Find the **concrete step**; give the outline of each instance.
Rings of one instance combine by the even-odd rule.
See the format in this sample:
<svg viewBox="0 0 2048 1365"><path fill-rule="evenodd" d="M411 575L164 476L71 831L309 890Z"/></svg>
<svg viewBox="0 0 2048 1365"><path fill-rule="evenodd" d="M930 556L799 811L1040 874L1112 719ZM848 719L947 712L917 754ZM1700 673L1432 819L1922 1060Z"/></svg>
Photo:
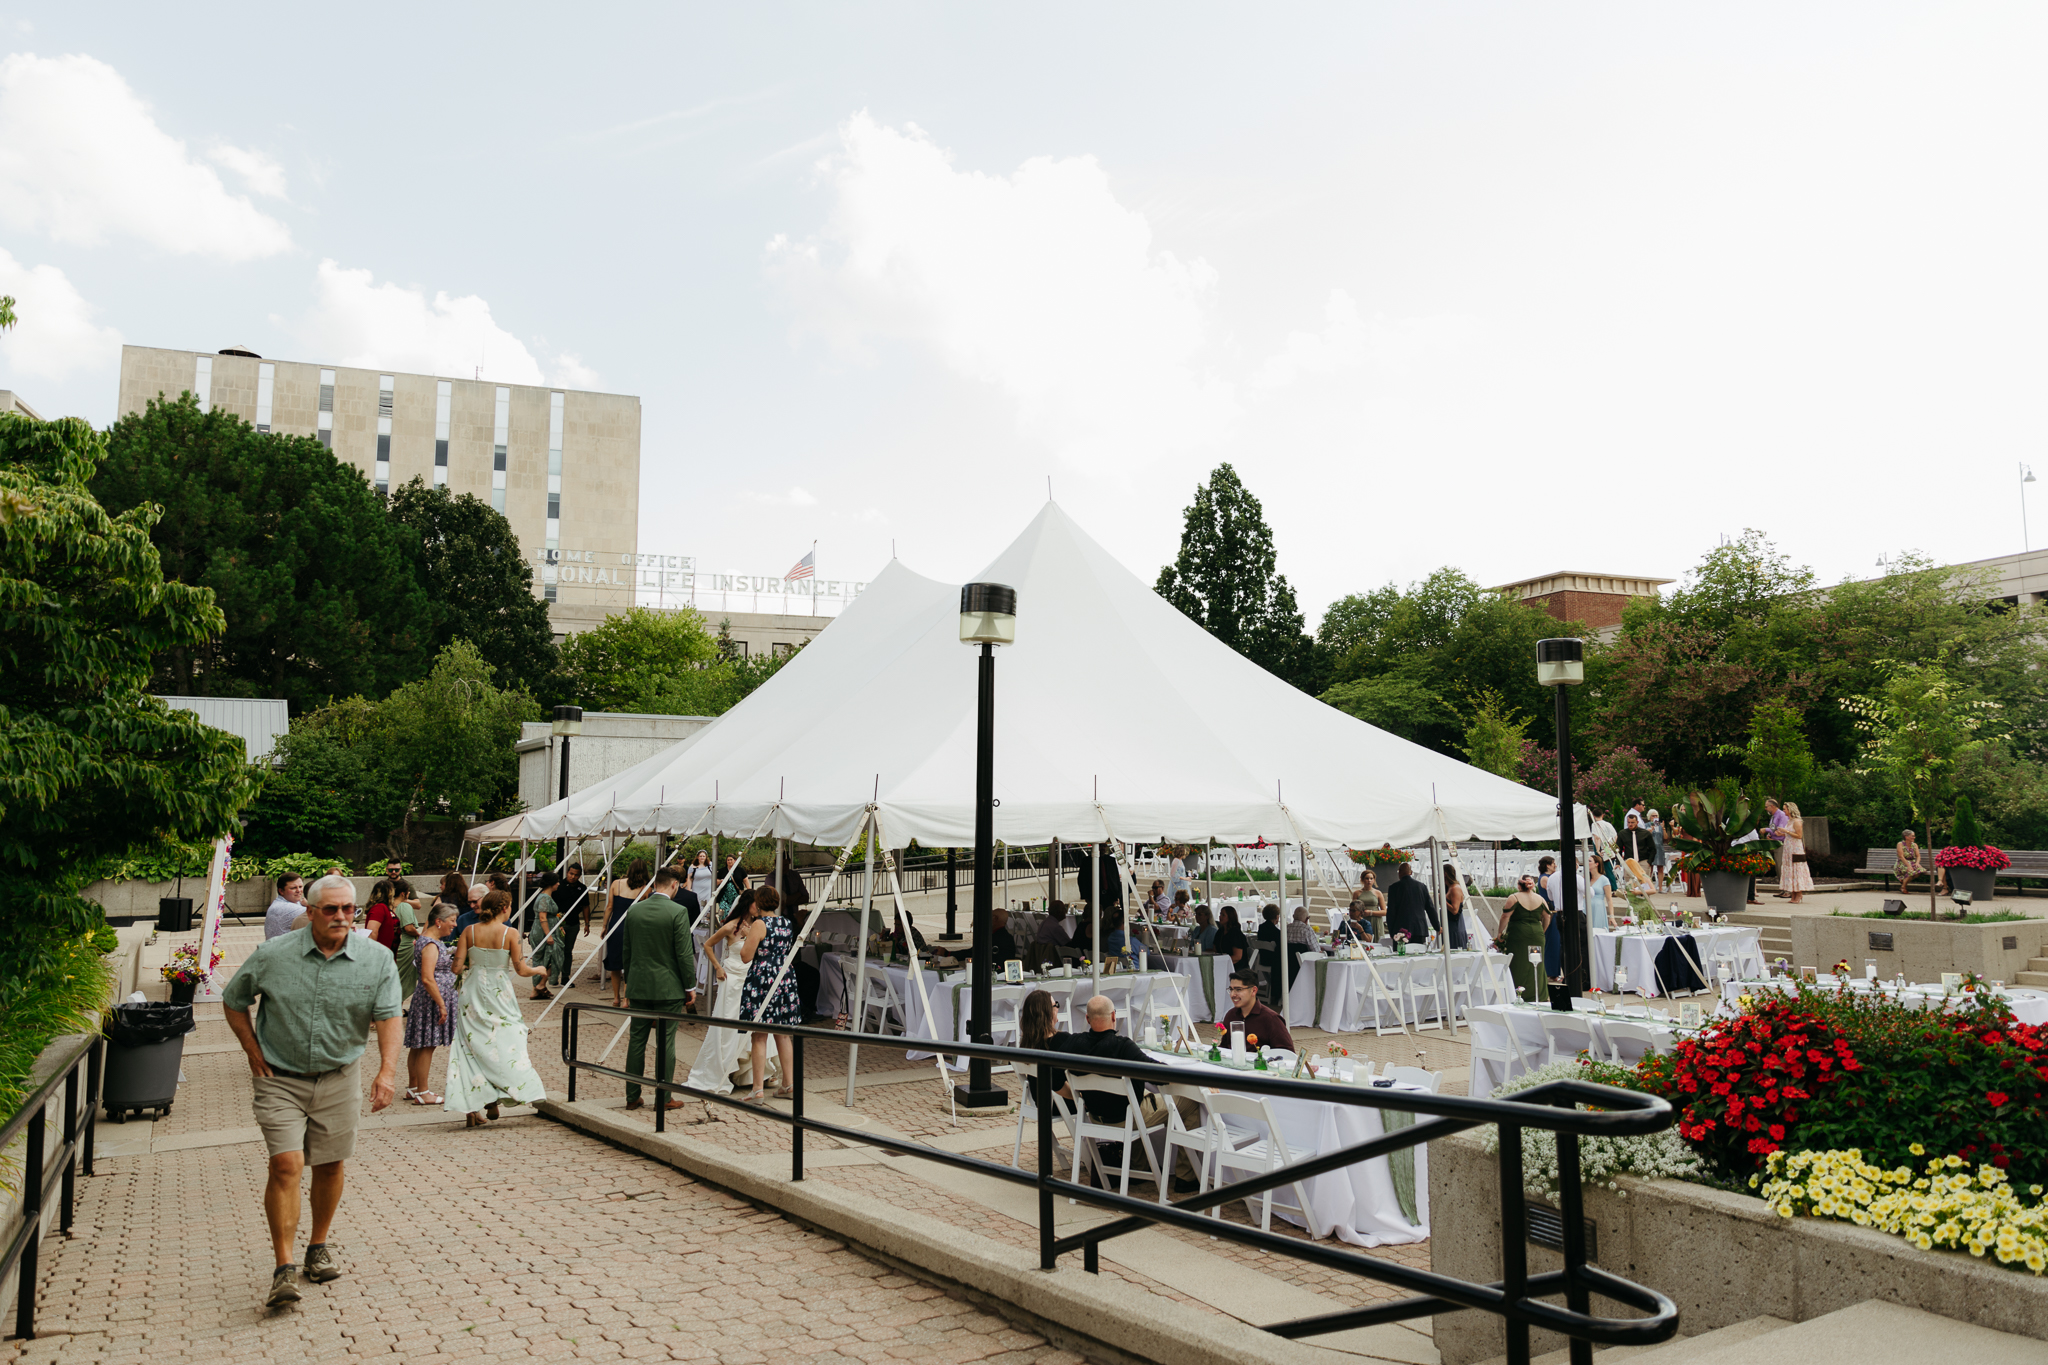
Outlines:
<svg viewBox="0 0 2048 1365"><path fill-rule="evenodd" d="M1614 1347L1597 1350L1594 1354L1597 1361L1618 1363L1626 1360L1632 1365L1687 1365L1694 1353L1716 1349L1721 1346L1748 1341L1791 1325L1776 1317L1761 1317L1651 1347ZM1569 1365L1569 1348L1536 1355L1530 1365ZM1505 1355L1479 1363L1483 1365L1505 1365Z"/></svg>
<svg viewBox="0 0 2048 1365"><path fill-rule="evenodd" d="M2048 972L2032 971L2022 971L2015 974L2015 983L2019 985L2041 987L2048 987Z"/></svg>
<svg viewBox="0 0 2048 1365"><path fill-rule="evenodd" d="M1710 1346L1691 1354L1669 1356L1668 1365L1783 1365L1786 1361L1854 1362L1858 1365L1925 1365L1929 1362L1967 1361L1972 1365L2039 1365L2048 1355L2048 1346L2039 1340L2006 1333L1892 1303L1868 1300L1848 1308L1747 1339ZM1671 1343L1633 1358L1645 1365L1667 1365L1664 1353L1686 1343ZM1695 1340L1705 1344L1711 1333Z"/></svg>
<svg viewBox="0 0 2048 1365"><path fill-rule="evenodd" d="M2038 972L2048 972L2048 957L2036 957L2029 960L2027 970Z"/></svg>

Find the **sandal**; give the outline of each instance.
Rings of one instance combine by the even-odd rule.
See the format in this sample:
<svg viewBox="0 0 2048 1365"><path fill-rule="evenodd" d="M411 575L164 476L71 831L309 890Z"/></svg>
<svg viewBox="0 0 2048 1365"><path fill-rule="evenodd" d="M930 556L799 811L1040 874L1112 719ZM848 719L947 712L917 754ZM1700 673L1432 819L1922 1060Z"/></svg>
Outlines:
<svg viewBox="0 0 2048 1365"><path fill-rule="evenodd" d="M408 1092L408 1098L412 1103L422 1106L437 1106L444 1103L443 1097L427 1090L413 1090Z"/></svg>
<svg viewBox="0 0 2048 1365"><path fill-rule="evenodd" d="M473 1112L466 1115L466 1128L479 1128L485 1126L483 1118L478 1114Z"/></svg>
<svg viewBox="0 0 2048 1365"><path fill-rule="evenodd" d="M760 1105L766 1103L767 1097L763 1091L754 1091L738 1097L741 1102L754 1105Z"/></svg>
<svg viewBox="0 0 2048 1365"><path fill-rule="evenodd" d="M793 1099L795 1095L794 1089L787 1087L783 1087L774 1092L773 1098L778 1100Z"/></svg>
<svg viewBox="0 0 2048 1365"><path fill-rule="evenodd" d="M532 994L530 998L535 1001L545 1001L553 998L551 992L543 989Z"/></svg>
<svg viewBox="0 0 2048 1365"><path fill-rule="evenodd" d="M486 1106L483 1112L490 1121L497 1121L500 1117L500 1103L494 1100Z"/></svg>

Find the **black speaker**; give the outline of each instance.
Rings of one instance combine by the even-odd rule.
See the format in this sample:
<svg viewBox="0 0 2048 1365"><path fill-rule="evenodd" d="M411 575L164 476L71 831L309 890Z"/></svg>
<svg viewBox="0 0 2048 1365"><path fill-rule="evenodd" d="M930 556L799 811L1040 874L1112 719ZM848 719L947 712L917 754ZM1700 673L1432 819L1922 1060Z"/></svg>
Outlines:
<svg viewBox="0 0 2048 1365"><path fill-rule="evenodd" d="M160 898L157 922L158 932L182 933L191 931L193 919L193 900L189 898Z"/></svg>

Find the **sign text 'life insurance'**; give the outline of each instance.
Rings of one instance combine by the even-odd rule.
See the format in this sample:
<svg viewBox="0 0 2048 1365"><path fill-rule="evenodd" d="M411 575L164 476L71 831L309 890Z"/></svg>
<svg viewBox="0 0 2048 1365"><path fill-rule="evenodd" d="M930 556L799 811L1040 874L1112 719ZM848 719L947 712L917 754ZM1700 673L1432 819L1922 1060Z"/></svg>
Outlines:
<svg viewBox="0 0 2048 1365"><path fill-rule="evenodd" d="M694 556L560 549L535 551L531 558L545 571L554 570L553 581L687 593L756 593L852 599L867 587L866 581L815 579L790 580L781 577L752 575L742 572L698 572Z"/></svg>

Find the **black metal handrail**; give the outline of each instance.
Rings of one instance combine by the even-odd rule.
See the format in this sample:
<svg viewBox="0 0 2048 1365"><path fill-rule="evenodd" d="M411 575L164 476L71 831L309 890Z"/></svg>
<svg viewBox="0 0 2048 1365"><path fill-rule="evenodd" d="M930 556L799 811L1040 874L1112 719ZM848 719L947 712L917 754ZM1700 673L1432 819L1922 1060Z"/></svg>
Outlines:
<svg viewBox="0 0 2048 1365"><path fill-rule="evenodd" d="M74 1223L75 1177L81 1162L84 1175L93 1175L93 1142L103 1071L104 1039L97 1033L80 1040L67 1059L25 1101L0 1132L0 1150L4 1150L26 1129L20 1224L8 1238L4 1256L0 1256L0 1279L18 1267L19 1276L14 1338L33 1339L43 1216L53 1187L61 1186L59 1228L68 1237ZM55 1175L46 1173L47 1106L61 1083L64 1089L63 1140ZM82 1127L79 1088L81 1067L86 1071Z"/></svg>
<svg viewBox="0 0 2048 1365"><path fill-rule="evenodd" d="M1199 1079L1250 1094L1321 1101L1430 1116L1405 1128L1172 1203L1154 1203L1054 1176L1054 1114L1047 1067L1163 1084L1188 1082L1189 1072L1170 1066L1021 1048L736 1020L724 1026L792 1038L791 1113L657 1078L670 1067L664 1029L653 1028L656 1055L651 1077L577 1058L581 1015L589 1013L680 1023L700 1017L590 1003L570 1003L564 1008L562 1050L572 1104L581 1070L634 1083L654 1093L654 1130L665 1131L665 1098L671 1091L774 1119L792 1128L792 1181L802 1181L805 1132L918 1157L1038 1189L1041 1268L1052 1270L1062 1254L1081 1249L1085 1271L1096 1273L1102 1241L1156 1224L1181 1227L1408 1289L1416 1297L1264 1326L1277 1336L1295 1338L1470 1309L1505 1318L1510 1365L1528 1363L1532 1325L1568 1335L1573 1365L1590 1365L1593 1344L1647 1346L1671 1339L1678 1331L1678 1308L1668 1296L1589 1265L1586 1254L1578 1138L1591 1135L1630 1136L1662 1131L1674 1121L1670 1104L1658 1097L1577 1080L1553 1081L1502 1099L1439 1095L1409 1090L1340 1086L1257 1073ZM1201 1211L1489 1123L1498 1125L1503 1278L1485 1285L1224 1221ZM1038 1170L1030 1172L921 1143L804 1116L804 1041L813 1040L909 1048L1037 1066ZM1534 1275L1528 1270L1521 1133L1526 1127L1557 1132L1564 1268ZM1129 1215L1064 1238L1055 1237L1054 1200L1059 1195ZM1639 1318L1598 1317L1589 1310L1595 1292L1647 1315ZM1567 1298L1563 1308L1540 1299L1560 1292Z"/></svg>

